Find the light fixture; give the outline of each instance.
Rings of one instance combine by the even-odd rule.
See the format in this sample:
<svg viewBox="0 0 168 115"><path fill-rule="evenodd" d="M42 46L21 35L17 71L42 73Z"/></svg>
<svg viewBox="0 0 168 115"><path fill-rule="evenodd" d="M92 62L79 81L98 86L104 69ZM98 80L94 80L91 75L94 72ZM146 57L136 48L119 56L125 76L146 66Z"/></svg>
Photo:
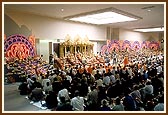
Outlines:
<svg viewBox="0 0 168 115"><path fill-rule="evenodd" d="M164 31L164 27L159 27L161 28L157 27L159 28L152 28L140 29L134 29L134 31L145 32L157 32Z"/></svg>
<svg viewBox="0 0 168 115"><path fill-rule="evenodd" d="M64 10L62 7L61 11L63 12Z"/></svg>
<svg viewBox="0 0 168 115"><path fill-rule="evenodd" d="M87 13L74 16L64 18L67 20L75 21L80 22L94 24L105 24L116 23L120 22L133 21L140 19L140 17L136 16L120 10L113 8L107 8L109 9L98 10L100 11L89 12Z"/></svg>

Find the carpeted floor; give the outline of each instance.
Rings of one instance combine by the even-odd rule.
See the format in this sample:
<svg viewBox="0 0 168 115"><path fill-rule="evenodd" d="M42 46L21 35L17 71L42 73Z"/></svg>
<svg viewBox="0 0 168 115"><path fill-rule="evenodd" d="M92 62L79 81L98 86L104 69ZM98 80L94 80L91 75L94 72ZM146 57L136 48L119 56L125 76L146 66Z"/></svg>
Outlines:
<svg viewBox="0 0 168 115"><path fill-rule="evenodd" d="M18 89L18 87L20 83L14 83L10 84L5 84L4 87L4 109L5 113L7 111L43 111L47 109L43 108L40 108L40 106L38 103L30 103L30 100L29 100L25 98L27 96L23 95L20 95ZM38 105L39 107L37 107Z"/></svg>

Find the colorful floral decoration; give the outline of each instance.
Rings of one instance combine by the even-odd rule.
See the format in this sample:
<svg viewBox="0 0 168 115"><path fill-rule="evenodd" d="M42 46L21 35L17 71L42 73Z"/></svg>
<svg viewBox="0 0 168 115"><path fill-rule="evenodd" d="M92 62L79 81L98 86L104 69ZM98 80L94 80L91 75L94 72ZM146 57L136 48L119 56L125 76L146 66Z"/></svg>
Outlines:
<svg viewBox="0 0 168 115"><path fill-rule="evenodd" d="M134 41L132 45L132 49L137 50L139 50L141 47L139 41Z"/></svg>
<svg viewBox="0 0 168 115"><path fill-rule="evenodd" d="M154 50L158 50L160 48L159 43L155 41L151 41L148 45L149 48Z"/></svg>
<svg viewBox="0 0 168 115"><path fill-rule="evenodd" d="M109 51L110 53L115 50L116 51L118 52L120 49L120 45L118 41L119 40L112 40L108 47L109 49Z"/></svg>
<svg viewBox="0 0 168 115"><path fill-rule="evenodd" d="M17 34L18 35L12 35L5 39L4 43L4 47L5 57L16 58L23 59L28 57L29 56L35 56L35 43L32 39L29 42L29 38L28 40L25 36ZM34 42L34 44L32 43Z"/></svg>
<svg viewBox="0 0 168 115"><path fill-rule="evenodd" d="M101 54L103 55L108 52L108 48L107 45L103 45L101 48Z"/></svg>
<svg viewBox="0 0 168 115"><path fill-rule="evenodd" d="M35 43L35 36L34 35L30 35L28 38L28 39L32 45L34 49L34 52L36 52Z"/></svg>
<svg viewBox="0 0 168 115"><path fill-rule="evenodd" d="M144 49L148 48L147 42L145 41L144 40L141 44L141 48Z"/></svg>
<svg viewBox="0 0 168 115"><path fill-rule="evenodd" d="M123 50L128 49L129 51L129 49L138 51L139 50L144 49L148 49L146 48L153 50L158 50L160 48L161 42L159 41L142 41L144 42L138 41L133 41L123 40L125 41L121 40L107 40L107 44L102 46L101 49L101 54L103 54L108 53L106 54L112 53L112 50L113 52L115 48L115 51Z"/></svg>
<svg viewBox="0 0 168 115"><path fill-rule="evenodd" d="M131 48L131 44L130 41L126 40L125 40L122 45L122 50L129 49Z"/></svg>

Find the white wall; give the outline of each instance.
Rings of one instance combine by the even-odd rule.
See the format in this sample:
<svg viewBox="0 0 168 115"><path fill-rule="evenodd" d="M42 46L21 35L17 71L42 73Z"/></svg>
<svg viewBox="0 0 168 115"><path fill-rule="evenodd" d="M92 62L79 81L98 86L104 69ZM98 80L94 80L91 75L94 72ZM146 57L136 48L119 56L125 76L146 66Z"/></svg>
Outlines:
<svg viewBox="0 0 168 115"><path fill-rule="evenodd" d="M48 41L44 40L40 40L40 48L39 46L40 50L40 55L43 55L43 59L47 61L48 63L49 59L49 45Z"/></svg>
<svg viewBox="0 0 168 115"><path fill-rule="evenodd" d="M4 33L8 35L13 34L22 34L22 33L27 35L31 33L31 34L35 35L36 38L40 39L39 46L38 44L37 52L44 56L44 57L48 62L49 50L49 42L56 42L58 38L60 41L64 41L63 39L65 38L68 33L73 39L76 35L78 35L83 38L87 35L90 40L94 41L94 50L93 48L94 53L96 53L100 51L101 47L104 43L103 44L98 42L99 41L105 41L106 39L106 27L102 26L98 26L85 24L81 24L77 23L64 21L46 17L18 12L14 11L9 11L5 10L5 21L4 19L5 25L5 31ZM160 34L156 33L145 33L135 32L123 29L119 29L119 40L127 40L125 39L132 41L139 40L137 41L150 40L158 40Z"/></svg>
<svg viewBox="0 0 168 115"><path fill-rule="evenodd" d="M5 32L3 32L7 34L7 36L13 34L22 34L29 35L30 33L34 35L35 35L36 38L40 39L39 42L37 49L38 56L39 55L43 55L43 58L48 61L49 53L49 42L56 42L58 38L60 41L64 41L63 39L65 38L68 33L72 38L73 38L78 35L82 38L83 38L87 35L90 40L95 40L93 41L100 40L100 41L106 39L106 28L102 26L89 25L85 24L80 24L72 22L68 22L51 18L36 15L21 13L23 12L9 11L5 10L5 20L4 18L5 26ZM97 42L95 42L94 48L94 52L97 53ZM21 28L25 27L24 28L24 29Z"/></svg>
<svg viewBox="0 0 168 115"><path fill-rule="evenodd" d="M97 47L97 42L93 42L94 46L93 49L93 53L96 54L97 54L97 50L98 52Z"/></svg>
<svg viewBox="0 0 168 115"><path fill-rule="evenodd" d="M6 9L5 14L8 16L20 27L23 25L27 27L37 38L44 39L64 39L68 33L73 39L76 35L78 35L83 38L84 37L87 35L89 39L94 40L102 40L106 38L106 28L102 26L98 26L92 25L82 24L71 22L64 21L46 17L36 15L28 14L23 13L14 11L7 11ZM12 31L12 26L10 26L9 30ZM8 29L4 29L7 31L8 31ZM14 27L13 30L15 29Z"/></svg>
<svg viewBox="0 0 168 115"><path fill-rule="evenodd" d="M138 41L142 41L147 40L151 41L152 40L159 40L159 33L148 33L136 32L123 29L120 29L119 32L119 39L122 40Z"/></svg>

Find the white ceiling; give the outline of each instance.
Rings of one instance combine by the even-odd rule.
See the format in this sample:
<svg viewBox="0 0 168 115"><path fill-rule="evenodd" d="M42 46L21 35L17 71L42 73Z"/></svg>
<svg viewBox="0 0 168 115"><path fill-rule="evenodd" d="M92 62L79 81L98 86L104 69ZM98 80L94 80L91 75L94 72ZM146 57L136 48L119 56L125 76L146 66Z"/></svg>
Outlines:
<svg viewBox="0 0 168 115"><path fill-rule="evenodd" d="M157 4L122 4L110 3L106 4L102 3L94 4L87 3L79 4L60 4L56 3L58 4L5 4L5 10L9 10L7 11L13 10L30 13L38 15L60 19L62 19L69 16L76 15L83 13L94 11L98 10L112 7L137 16L143 18L137 21L128 22L118 23L106 25L104 26L109 26L121 28L130 29L140 28L155 27L160 27L164 25L164 7L166 7L163 3ZM61 11L61 9L64 9L64 11ZM150 11L146 11L150 9L152 10Z"/></svg>

